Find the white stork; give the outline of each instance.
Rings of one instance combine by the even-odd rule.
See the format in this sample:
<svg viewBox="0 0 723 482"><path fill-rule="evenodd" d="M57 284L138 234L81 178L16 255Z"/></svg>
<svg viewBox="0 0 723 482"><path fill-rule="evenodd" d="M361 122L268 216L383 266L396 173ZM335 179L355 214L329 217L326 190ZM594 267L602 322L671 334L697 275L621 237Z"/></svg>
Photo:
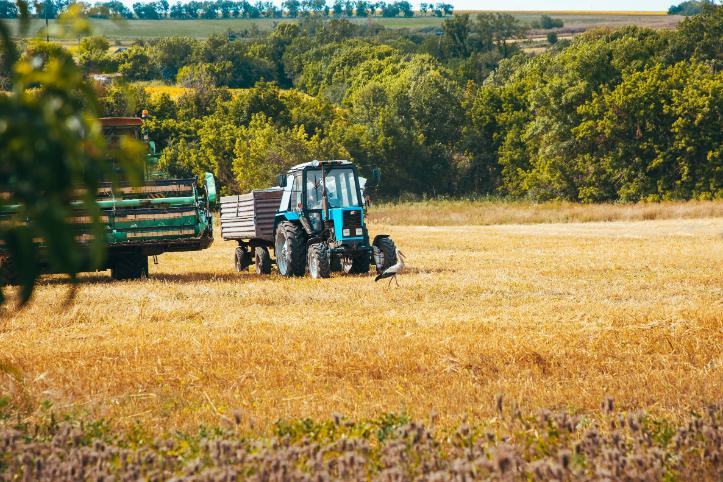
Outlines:
<svg viewBox="0 0 723 482"><path fill-rule="evenodd" d="M389 284L390 286L393 279L398 287L399 285L396 276L402 272L405 266L404 262L405 256L399 249L396 249L397 263L391 266L384 271L380 274L375 277L375 282L381 279L390 278Z"/></svg>

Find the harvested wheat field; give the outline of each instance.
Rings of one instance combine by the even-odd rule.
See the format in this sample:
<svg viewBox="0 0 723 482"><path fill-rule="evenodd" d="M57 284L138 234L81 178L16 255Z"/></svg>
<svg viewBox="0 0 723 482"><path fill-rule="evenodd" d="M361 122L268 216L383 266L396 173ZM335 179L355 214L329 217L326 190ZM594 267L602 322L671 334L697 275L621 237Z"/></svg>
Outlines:
<svg viewBox="0 0 723 482"><path fill-rule="evenodd" d="M644 410L678 421L691 410L721 400L723 383L723 218L626 222L444 227L373 225L371 232L389 232L408 256L408 272L400 278L400 288L373 282L372 276L335 275L330 280L294 279L234 272L232 260L234 244L218 240L207 252L164 254L146 282L113 282L107 274L87 275L72 301L66 303L70 287L59 277L44 278L30 306L18 311L4 306L0 320L0 390L28 421L51 405L55 410L89 419L104 419L120 430L140 424L152 433L219 425L241 408L254 430L265 432L276 419L321 418L340 412L354 421L394 411L421 419L436 411L442 426L457 426L465 416L480 420L495 416L494 398L499 392L525 410L564 409L578 414L596 410L607 395L615 399L617 409Z"/></svg>

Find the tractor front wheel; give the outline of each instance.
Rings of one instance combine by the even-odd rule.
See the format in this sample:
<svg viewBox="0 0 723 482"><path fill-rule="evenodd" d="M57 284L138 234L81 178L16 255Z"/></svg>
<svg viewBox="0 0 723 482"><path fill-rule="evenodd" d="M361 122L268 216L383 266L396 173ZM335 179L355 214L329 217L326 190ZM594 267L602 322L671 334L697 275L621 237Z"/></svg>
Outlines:
<svg viewBox="0 0 723 482"><path fill-rule="evenodd" d="M324 243L316 243L308 246L307 257L307 261L309 272L311 277L317 279L330 277L331 269L328 246Z"/></svg>
<svg viewBox="0 0 723 482"><path fill-rule="evenodd" d="M387 269L397 263L396 246L393 240L388 237L381 237L376 239L373 247L374 249L374 258L377 274L381 274Z"/></svg>
<svg viewBox="0 0 723 482"><path fill-rule="evenodd" d="M288 221L284 221L278 226L275 239L275 250L276 262L280 273L284 276L304 276L306 264L305 241L305 236L301 226Z"/></svg>
<svg viewBox="0 0 723 482"><path fill-rule="evenodd" d="M267 248L262 246L257 246L255 249L255 266L256 274L261 274L266 275L271 273L271 258Z"/></svg>

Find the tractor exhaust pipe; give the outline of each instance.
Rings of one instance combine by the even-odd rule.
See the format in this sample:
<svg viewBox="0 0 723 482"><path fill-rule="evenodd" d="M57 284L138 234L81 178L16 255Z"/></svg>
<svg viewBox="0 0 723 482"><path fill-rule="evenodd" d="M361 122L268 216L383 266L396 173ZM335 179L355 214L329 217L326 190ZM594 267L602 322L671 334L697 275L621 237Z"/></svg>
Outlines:
<svg viewBox="0 0 723 482"><path fill-rule="evenodd" d="M326 186L326 173L324 163L321 163L322 181L322 208L324 221L329 221L328 210L328 198Z"/></svg>

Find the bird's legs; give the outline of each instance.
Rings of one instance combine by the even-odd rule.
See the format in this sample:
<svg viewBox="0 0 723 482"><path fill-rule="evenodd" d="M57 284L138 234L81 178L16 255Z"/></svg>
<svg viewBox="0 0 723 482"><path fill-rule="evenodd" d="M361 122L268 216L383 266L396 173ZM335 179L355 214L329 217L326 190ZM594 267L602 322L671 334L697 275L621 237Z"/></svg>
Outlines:
<svg viewBox="0 0 723 482"><path fill-rule="evenodd" d="M396 277L396 274L393 278L395 281L397 287L399 287L400 286Z"/></svg>
<svg viewBox="0 0 723 482"><path fill-rule="evenodd" d="M390 280L388 284L388 287L392 286L391 285L392 280L394 279L396 275L392 275L390 278Z"/></svg>

